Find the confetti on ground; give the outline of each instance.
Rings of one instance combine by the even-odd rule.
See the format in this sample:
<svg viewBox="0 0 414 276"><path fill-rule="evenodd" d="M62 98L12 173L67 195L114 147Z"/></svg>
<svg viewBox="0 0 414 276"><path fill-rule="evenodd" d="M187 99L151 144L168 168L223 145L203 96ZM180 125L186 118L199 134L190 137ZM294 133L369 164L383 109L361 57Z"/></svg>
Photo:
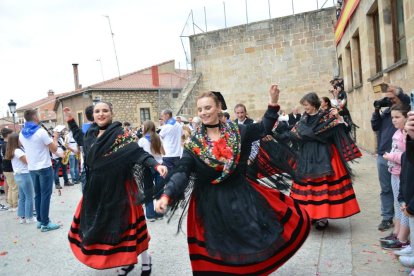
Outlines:
<svg viewBox="0 0 414 276"><path fill-rule="evenodd" d="M8 252L6 251L2 251L4 252L0 252L0 256L4 256L8 254Z"/></svg>
<svg viewBox="0 0 414 276"><path fill-rule="evenodd" d="M367 250L363 250L361 251L365 253L376 254L376 252L375 251Z"/></svg>

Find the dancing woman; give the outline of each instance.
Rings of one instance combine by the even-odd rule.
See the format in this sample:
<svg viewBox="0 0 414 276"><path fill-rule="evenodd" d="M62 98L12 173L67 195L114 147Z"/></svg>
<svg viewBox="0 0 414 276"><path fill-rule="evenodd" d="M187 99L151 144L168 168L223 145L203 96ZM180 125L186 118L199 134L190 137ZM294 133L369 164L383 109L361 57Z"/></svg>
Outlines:
<svg viewBox="0 0 414 276"><path fill-rule="evenodd" d="M212 92L207 92L200 95L197 101L198 114L203 123L186 142L183 156L166 185L163 194L156 204L156 212L165 212L168 205L174 204L186 188L191 179L194 183L189 205L187 227L189 254L194 275L229 274L267 275L285 263L301 247L309 232L309 220L305 211L291 198L274 189L260 185L255 178L249 178L246 174L247 164L252 142L270 134L273 126L277 120L279 108L278 104L279 92L277 86L273 85L270 90L270 103L261 123L246 125L239 125L233 122L223 123L219 121L219 114L224 103L220 104L218 97Z"/></svg>
<svg viewBox="0 0 414 276"><path fill-rule="evenodd" d="M113 116L112 105L101 101L94 106L93 116L98 128L91 128L84 140L84 145L89 149L85 161L87 169L86 182L82 198L76 210L69 234L70 246L75 256L83 263L95 269L104 269L124 266L120 275L126 275L132 270L137 262L137 256L141 254L143 271L141 275L151 275L151 260L147 251L150 237L148 235L144 213L141 204L137 202L138 192L137 185L133 176L132 169L135 164L141 164L146 167L153 168L162 176L166 175L167 171L166 167L158 164L153 157L144 151L129 134L124 132L121 123L112 121ZM65 113L69 123L73 124L70 109L65 108Z"/></svg>
<svg viewBox="0 0 414 276"><path fill-rule="evenodd" d="M337 109L325 110L319 110L321 103L317 94L312 92L305 95L300 102L303 106L305 111L304 115L291 132L278 135L279 140L291 139L299 142L299 151L296 166L296 175L292 187L290 195L305 208L314 222L317 229L322 230L327 227L329 218L336 219L352 216L360 211L352 185L351 172L346 162L361 157L361 153L347 133L342 119L339 115Z"/></svg>

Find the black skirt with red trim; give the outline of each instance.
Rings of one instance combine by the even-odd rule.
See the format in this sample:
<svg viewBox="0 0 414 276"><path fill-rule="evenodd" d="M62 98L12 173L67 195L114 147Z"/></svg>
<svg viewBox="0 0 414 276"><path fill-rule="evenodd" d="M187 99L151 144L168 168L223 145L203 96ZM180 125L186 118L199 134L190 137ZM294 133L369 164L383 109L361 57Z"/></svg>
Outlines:
<svg viewBox="0 0 414 276"><path fill-rule="evenodd" d="M283 230L280 234L281 238L277 240L277 245L273 247L271 255L259 261L254 261L246 263L236 263L226 260L215 254L211 254L206 241L205 227L197 215L197 201L195 197L191 197L188 214L187 229L189 251L193 274L197 275L267 275L276 270L295 254L307 238L310 228L310 220L305 210L290 197L283 194L277 190L262 186L252 181L248 180L253 189L267 202L276 218L275 224L281 225ZM259 231L256 235L262 235Z"/></svg>
<svg viewBox="0 0 414 276"><path fill-rule="evenodd" d="M296 200L300 205L304 207L312 219L322 219L327 218L336 219L348 217L361 212L353 189L351 176L340 157L338 150L334 145L331 145L331 161L332 173L323 177L313 178L307 178L294 181L292 185L290 196Z"/></svg>
<svg viewBox="0 0 414 276"><path fill-rule="evenodd" d="M80 213L82 205L82 199L78 204L68 236L70 247L75 256L79 261L88 266L97 269L107 269L116 267L125 266L137 263L137 257L144 251L148 249L150 237L147 230L147 227L142 205L133 204L134 201L130 194L130 216L128 229L124 233L119 243L115 245L110 245L102 243L98 243L86 245L82 242L82 238L80 234Z"/></svg>

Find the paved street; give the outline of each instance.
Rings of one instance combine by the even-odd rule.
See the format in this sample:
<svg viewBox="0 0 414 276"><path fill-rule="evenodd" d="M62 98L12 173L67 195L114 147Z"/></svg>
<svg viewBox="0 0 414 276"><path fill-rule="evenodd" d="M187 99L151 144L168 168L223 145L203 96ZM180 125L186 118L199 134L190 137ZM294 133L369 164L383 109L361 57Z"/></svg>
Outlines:
<svg viewBox="0 0 414 276"><path fill-rule="evenodd" d="M352 218L330 221L330 227L323 232L313 230L305 244L296 255L273 275L407 275L409 270L401 266L392 253L381 249L377 239L387 233L380 233L376 228L380 221L379 210L379 187L376 175L375 158L366 153L358 164L352 165L356 176L354 185L362 212ZM0 275L116 275L116 269L104 271L99 271L86 267L75 259L68 246L67 234L76 205L81 195L79 184L72 187L64 188L60 197L55 190L52 198L51 209L51 219L61 224L63 229L45 233L41 233L34 224L28 225L20 225L15 213L5 211L0 213ZM153 262L153 275L191 275L191 271L184 234L176 235L177 217L172 223L167 224L165 220L148 223L150 233L152 237L150 246ZM132 275L139 275L140 268L136 268ZM0 202L5 203L4 195L1 195Z"/></svg>

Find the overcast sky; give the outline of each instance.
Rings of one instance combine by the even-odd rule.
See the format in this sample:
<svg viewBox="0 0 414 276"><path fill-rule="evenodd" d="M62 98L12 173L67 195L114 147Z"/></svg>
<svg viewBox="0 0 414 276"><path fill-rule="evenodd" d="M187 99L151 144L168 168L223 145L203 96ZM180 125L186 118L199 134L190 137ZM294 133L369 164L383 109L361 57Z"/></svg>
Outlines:
<svg viewBox="0 0 414 276"><path fill-rule="evenodd" d="M208 31L224 28L223 0L65 0L0 0L0 108L0 114L4 114L8 108L7 104L12 98L17 104L17 108L47 96L47 90L52 89L57 93L68 92L74 90L72 63L79 63L79 80L83 87L118 76L113 44L108 19L103 15L108 15L112 26L121 75L128 73L175 58L177 67L186 68L185 55L179 38L184 28L184 35L190 35L193 31L191 20L187 26L185 24L191 10L193 10L194 22L205 31L204 6L206 10ZM270 11L272 18L292 14L292 0L247 0L249 22L269 19L268 1L270 3ZM225 0L228 27L246 23L245 0ZM320 8L326 1L325 7L333 6L333 0L293 0L295 13L317 9L317 1ZM188 40L184 40L184 43L188 50Z"/></svg>

